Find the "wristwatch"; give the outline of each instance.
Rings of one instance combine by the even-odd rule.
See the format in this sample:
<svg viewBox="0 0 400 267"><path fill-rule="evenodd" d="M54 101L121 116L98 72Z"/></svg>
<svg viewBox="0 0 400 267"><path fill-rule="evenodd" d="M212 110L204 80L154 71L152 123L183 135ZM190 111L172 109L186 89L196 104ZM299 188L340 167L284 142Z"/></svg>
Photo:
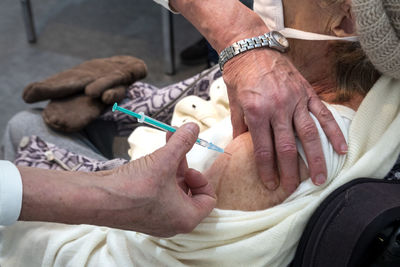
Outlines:
<svg viewBox="0 0 400 267"><path fill-rule="evenodd" d="M287 39L279 32L275 31L272 31L256 37L244 39L234 43L220 52L219 58L219 62L220 70L223 71L223 68L226 62L237 55L246 51L256 48L261 48L265 47L277 50L281 52L286 52L289 47L289 43Z"/></svg>

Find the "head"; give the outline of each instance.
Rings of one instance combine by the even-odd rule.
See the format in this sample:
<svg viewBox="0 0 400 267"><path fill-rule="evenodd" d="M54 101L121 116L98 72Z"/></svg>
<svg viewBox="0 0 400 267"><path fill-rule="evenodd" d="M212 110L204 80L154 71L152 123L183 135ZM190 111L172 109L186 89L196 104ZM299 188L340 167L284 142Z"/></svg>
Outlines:
<svg viewBox="0 0 400 267"><path fill-rule="evenodd" d="M328 41L314 41L294 39L289 39L291 48L288 54L296 66L313 86L322 99L331 102L339 102L343 103L364 96L379 77L380 73L375 68L368 59L358 42L351 42L334 40ZM351 5L350 0L283 0L284 19L285 27L316 33L338 37L348 37L357 35L356 30L356 24Z"/></svg>

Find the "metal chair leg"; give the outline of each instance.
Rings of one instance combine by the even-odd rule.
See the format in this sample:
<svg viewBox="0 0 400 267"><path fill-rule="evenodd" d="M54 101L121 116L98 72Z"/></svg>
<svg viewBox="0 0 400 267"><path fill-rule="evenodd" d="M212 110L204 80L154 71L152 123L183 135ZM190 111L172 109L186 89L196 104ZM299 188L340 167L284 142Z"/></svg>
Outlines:
<svg viewBox="0 0 400 267"><path fill-rule="evenodd" d="M23 15L24 22L27 35L28 42L33 43L37 42L36 41L36 35L35 30L33 17L30 0L21 0L22 11Z"/></svg>
<svg viewBox="0 0 400 267"><path fill-rule="evenodd" d="M162 31L163 41L164 63L164 70L166 74L171 75L175 74L175 55L174 42L173 19L173 14L163 7L161 10L162 14Z"/></svg>

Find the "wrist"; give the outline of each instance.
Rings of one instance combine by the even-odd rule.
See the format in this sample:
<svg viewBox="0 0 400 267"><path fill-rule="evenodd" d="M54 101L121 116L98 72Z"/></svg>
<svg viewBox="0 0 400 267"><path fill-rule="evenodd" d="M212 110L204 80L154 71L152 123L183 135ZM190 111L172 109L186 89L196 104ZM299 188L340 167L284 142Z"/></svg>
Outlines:
<svg viewBox="0 0 400 267"><path fill-rule="evenodd" d="M271 31L262 35L244 39L237 42L226 48L220 53L219 58L219 62L220 70L223 71L223 68L226 62L236 56L254 49L268 48L273 49L279 51L283 53L287 51L289 47L289 44L286 38L280 33L275 31Z"/></svg>
<svg viewBox="0 0 400 267"><path fill-rule="evenodd" d="M288 61L286 55L279 52L275 50L266 48L259 49L254 49L240 54L227 61L224 67L223 76L224 80L227 85L228 89L230 88L256 86L256 85L251 83L257 81L257 79L253 79L252 76L256 77L268 75L269 72L275 71L274 68L281 64ZM243 71L244 67L246 70L246 75L248 78L243 80Z"/></svg>

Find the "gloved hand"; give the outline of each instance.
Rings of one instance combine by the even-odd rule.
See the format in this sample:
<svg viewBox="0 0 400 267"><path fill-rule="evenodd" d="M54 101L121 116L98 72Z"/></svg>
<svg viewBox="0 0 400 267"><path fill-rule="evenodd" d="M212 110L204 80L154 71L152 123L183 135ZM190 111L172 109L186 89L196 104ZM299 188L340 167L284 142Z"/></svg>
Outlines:
<svg viewBox="0 0 400 267"><path fill-rule="evenodd" d="M24 102L31 103L51 99L57 99L83 92L90 97L102 97L102 101L110 102L110 95L116 94L121 96L121 85L125 86L125 89L134 82L145 77L147 73L147 69L145 63L140 59L130 56L113 56L113 57L89 60L73 68L54 75L43 81L29 84L24 90L23 95ZM105 97L103 93L109 90L114 92L108 92ZM116 90L120 93L115 93Z"/></svg>

